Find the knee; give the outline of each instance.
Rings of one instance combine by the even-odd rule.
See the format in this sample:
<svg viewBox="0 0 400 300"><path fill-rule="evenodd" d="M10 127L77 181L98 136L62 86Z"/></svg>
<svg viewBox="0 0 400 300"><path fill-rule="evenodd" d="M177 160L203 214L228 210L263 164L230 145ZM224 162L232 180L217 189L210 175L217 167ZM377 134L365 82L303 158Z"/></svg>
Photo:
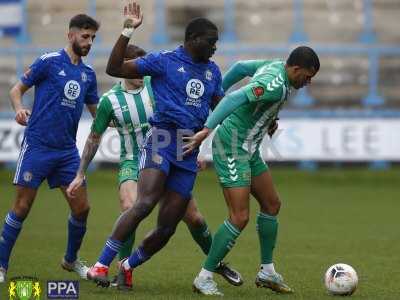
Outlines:
<svg viewBox="0 0 400 300"><path fill-rule="evenodd" d="M249 211L245 210L240 212L232 213L230 217L232 223L241 230L243 230L246 226L249 220Z"/></svg>
<svg viewBox="0 0 400 300"><path fill-rule="evenodd" d="M30 208L29 204L25 203L23 203L19 202L14 205L12 210L15 214L18 217L24 219L26 218L30 210Z"/></svg>
<svg viewBox="0 0 400 300"><path fill-rule="evenodd" d="M193 211L195 212L189 211L187 211L183 219L187 226L191 228L196 228L202 226L205 222L205 220L201 213L198 211Z"/></svg>
<svg viewBox="0 0 400 300"><path fill-rule="evenodd" d="M268 206L264 209L266 213L272 216L274 216L278 215L279 211L280 211L281 203L279 196L276 196L268 202Z"/></svg>
<svg viewBox="0 0 400 300"><path fill-rule="evenodd" d="M157 230L159 233L162 240L166 242L172 237L175 232L176 228L177 227L165 226L160 226L162 227L158 227Z"/></svg>
<svg viewBox="0 0 400 300"><path fill-rule="evenodd" d="M29 213L29 212L31 208L31 202L26 199L22 198L17 198L13 206L12 210L16 215L16 216L20 218L25 219Z"/></svg>
<svg viewBox="0 0 400 300"><path fill-rule="evenodd" d="M90 207L89 203L85 202L87 203L82 203L82 204L73 208L71 212L74 217L75 218L79 220L86 220L88 217L90 211Z"/></svg>
<svg viewBox="0 0 400 300"><path fill-rule="evenodd" d="M133 205L129 208L128 208L127 212L134 218L142 219L149 215L153 208L154 207L153 202L149 201L146 201L146 199L140 199L138 198Z"/></svg>
<svg viewBox="0 0 400 300"><path fill-rule="evenodd" d="M128 197L123 196L121 197L120 198L120 208L122 212L129 210L133 205L133 201Z"/></svg>

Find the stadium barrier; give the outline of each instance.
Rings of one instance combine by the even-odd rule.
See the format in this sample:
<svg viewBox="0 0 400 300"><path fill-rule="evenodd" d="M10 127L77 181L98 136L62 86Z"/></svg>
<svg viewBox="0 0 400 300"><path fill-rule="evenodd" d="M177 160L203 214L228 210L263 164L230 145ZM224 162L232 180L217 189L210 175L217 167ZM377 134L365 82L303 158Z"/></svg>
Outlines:
<svg viewBox="0 0 400 300"><path fill-rule="evenodd" d="M332 161L345 162L370 162L383 161L400 162L400 118L376 118L372 119L364 118L287 118L279 121L279 128L272 139L265 137L262 143L262 156L267 161L280 161L284 162L303 161L328 162ZM0 121L0 161L11 162L18 160L19 149L23 136L24 127L20 126L14 120L4 119ZM96 162L118 162L119 158L120 143L117 131L110 127L104 134L101 145L95 158ZM91 121L83 119L80 123L77 138L77 145L81 153L90 130ZM207 138L202 147L201 156L206 160L211 161L211 139Z"/></svg>

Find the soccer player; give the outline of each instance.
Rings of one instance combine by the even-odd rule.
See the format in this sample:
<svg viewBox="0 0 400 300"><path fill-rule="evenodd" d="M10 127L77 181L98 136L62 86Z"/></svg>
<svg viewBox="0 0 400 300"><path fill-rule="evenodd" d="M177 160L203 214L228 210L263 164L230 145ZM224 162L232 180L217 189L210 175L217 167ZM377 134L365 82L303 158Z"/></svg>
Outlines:
<svg viewBox="0 0 400 300"><path fill-rule="evenodd" d="M86 142L79 169L75 178L66 191L72 198L76 189L83 183L87 167L97 152L102 136L109 124L113 122L118 131L120 138L121 149L119 171L119 195L121 210L123 212L131 208L136 199L138 174L139 150L143 145L144 138L150 127L148 120L153 114L154 99L149 76L142 79L125 79L103 95L100 101L95 120L93 122L91 132ZM187 210L183 219L187 225L192 236L207 256L212 242L212 236L204 219L197 207L195 200L191 198ZM242 281L240 275L225 264L221 262L217 268L217 272L234 285L240 285ZM135 233L133 232L125 242L119 252L120 263L130 256L134 242ZM145 55L145 50L133 45L127 45L124 60L134 59ZM132 289L132 276L123 276L117 276L114 284L120 289Z"/></svg>
<svg viewBox="0 0 400 300"><path fill-rule="evenodd" d="M193 282L194 291L207 295L222 295L213 279L213 274L218 262L224 258L234 245L236 240L249 221L249 195L253 195L261 207L257 217L257 229L261 250L261 267L256 277L256 286L265 287L281 293L289 293L293 290L285 283L281 275L275 271L272 257L276 241L278 226L277 217L281 204L280 200L273 184L272 178L267 166L261 157L259 147L264 136L268 132L271 136L277 128L276 120L281 107L287 100L291 87L298 89L311 83L311 79L315 76L319 69L320 65L318 56L311 48L303 46L293 49L286 62L278 60L274 61L255 60L238 62L225 74L223 81L223 87L225 91L234 84L247 76L253 77L248 84L224 97L207 120L204 128L193 136L186 138L185 153L189 153L194 149L222 122L213 139L213 160L228 208L229 218L220 226L213 239L212 246L200 272Z"/></svg>
<svg viewBox="0 0 400 300"><path fill-rule="evenodd" d="M16 186L16 197L13 205L5 220L0 239L0 282L4 282L9 263L10 254L37 194L37 189L46 178L50 188L59 187L70 206L71 212L68 222L68 236L66 252L61 264L65 270L77 272L82 278L86 278L87 269L77 257L86 229L86 222L89 211L89 205L85 185L79 188L74 199L66 195L66 188L74 178L79 165L79 155L76 145L76 134L84 103L94 117L98 100L95 71L80 59L88 54L95 38L95 34L99 27L99 23L88 15L80 14L75 16L70 20L67 47L58 51L42 55L30 67L10 91L11 102L16 113L16 121L23 126L27 126L22 145L13 182ZM35 97L32 112L22 106L22 96L31 86L35 86Z"/></svg>
<svg viewBox="0 0 400 300"><path fill-rule="evenodd" d="M125 50L134 31L142 22L143 16L138 5L134 1L124 8L124 14L127 16L122 33L114 46L108 62L107 71L109 75L125 78L140 78L144 76L151 76L151 83L156 104L153 117L150 118L151 129L147 133L141 153L139 166L140 170L137 186L137 198L133 206L121 215L97 262L88 273L88 278L104 286L109 286L108 267L126 239L134 232L141 221L150 213L158 202L160 206L156 228L148 234L141 244L121 265L120 273L129 279L132 269L143 263L167 244L187 210L197 172L197 150L186 156L182 157L182 134L191 135L202 128L208 115L211 103L220 100L223 95L221 74L219 68L210 59L216 50L218 35L217 27L207 19L201 18L191 21L186 28L184 45L172 51L164 51L150 54L130 62L123 62Z"/></svg>

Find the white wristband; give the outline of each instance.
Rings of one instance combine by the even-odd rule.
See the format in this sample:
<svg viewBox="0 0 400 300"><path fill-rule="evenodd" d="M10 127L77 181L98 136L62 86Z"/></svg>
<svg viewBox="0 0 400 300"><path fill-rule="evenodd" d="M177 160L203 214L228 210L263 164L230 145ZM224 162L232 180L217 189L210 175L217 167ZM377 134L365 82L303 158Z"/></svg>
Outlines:
<svg viewBox="0 0 400 300"><path fill-rule="evenodd" d="M124 28L121 34L126 37L130 39L134 32L135 28L134 27L130 27L128 28Z"/></svg>

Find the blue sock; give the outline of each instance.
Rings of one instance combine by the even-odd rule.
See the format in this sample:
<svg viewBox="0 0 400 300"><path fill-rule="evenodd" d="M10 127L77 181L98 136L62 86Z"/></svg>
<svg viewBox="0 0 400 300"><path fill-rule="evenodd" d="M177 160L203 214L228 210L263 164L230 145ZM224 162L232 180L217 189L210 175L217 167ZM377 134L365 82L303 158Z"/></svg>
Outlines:
<svg viewBox="0 0 400 300"><path fill-rule="evenodd" d="M98 261L99 262L104 265L109 266L117 254L120 250L122 248L123 244L122 242L114 239L109 238L107 241L105 246Z"/></svg>
<svg viewBox="0 0 400 300"><path fill-rule="evenodd" d="M77 253L79 250L81 246L86 230L86 220L83 221L75 219L71 214L68 221L68 240L66 252L65 257L64 257L66 261L70 263L74 262L77 258Z"/></svg>
<svg viewBox="0 0 400 300"><path fill-rule="evenodd" d="M131 268L134 268L140 265L149 259L152 256L147 255L144 251L143 247L138 247L132 254L129 258L128 261Z"/></svg>
<svg viewBox="0 0 400 300"><path fill-rule="evenodd" d="M14 245L17 239L22 227L23 219L16 216L14 212L9 212L6 217L2 232L0 238L0 266L8 270L8 265L11 252Z"/></svg>

